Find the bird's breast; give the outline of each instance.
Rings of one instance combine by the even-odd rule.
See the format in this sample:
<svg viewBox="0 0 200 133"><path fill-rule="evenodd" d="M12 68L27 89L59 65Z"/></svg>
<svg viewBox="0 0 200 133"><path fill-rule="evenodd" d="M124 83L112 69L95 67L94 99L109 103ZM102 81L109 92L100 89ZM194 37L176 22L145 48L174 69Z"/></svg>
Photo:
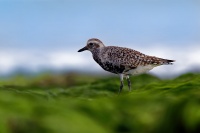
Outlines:
<svg viewBox="0 0 200 133"><path fill-rule="evenodd" d="M101 56L101 58L97 55L93 55L93 59L105 70L116 74L121 73L125 70L125 67L119 64L117 64L106 59L107 58L102 58Z"/></svg>
<svg viewBox="0 0 200 133"><path fill-rule="evenodd" d="M109 62L102 62L102 63L101 67L105 70L110 72L118 74L119 73L123 73L123 72L125 69L125 67L121 65L119 65Z"/></svg>

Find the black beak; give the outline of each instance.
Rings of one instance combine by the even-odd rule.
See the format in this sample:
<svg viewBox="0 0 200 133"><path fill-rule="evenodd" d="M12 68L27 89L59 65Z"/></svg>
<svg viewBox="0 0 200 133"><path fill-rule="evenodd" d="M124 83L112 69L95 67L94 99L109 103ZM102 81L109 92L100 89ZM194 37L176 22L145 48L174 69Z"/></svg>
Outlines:
<svg viewBox="0 0 200 133"><path fill-rule="evenodd" d="M81 48L83 49L78 50L78 52L81 52L87 50L89 49L86 47Z"/></svg>

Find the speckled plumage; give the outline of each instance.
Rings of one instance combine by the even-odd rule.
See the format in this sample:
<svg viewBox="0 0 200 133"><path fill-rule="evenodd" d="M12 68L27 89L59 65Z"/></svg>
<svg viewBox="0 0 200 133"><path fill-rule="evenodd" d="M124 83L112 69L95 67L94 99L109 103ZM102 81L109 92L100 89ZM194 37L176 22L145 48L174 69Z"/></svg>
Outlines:
<svg viewBox="0 0 200 133"><path fill-rule="evenodd" d="M105 46L99 39L94 38L90 39L89 39L86 46L78 51L79 52L86 50L87 50L91 51L94 60L105 70L116 74L120 74L120 78L121 76L123 81L123 76L126 76L138 74L146 72L154 68L154 67L166 64L173 64L170 62L174 62L174 60L172 60L164 59L153 56L149 56L139 52L138 51L127 48L114 46Z"/></svg>

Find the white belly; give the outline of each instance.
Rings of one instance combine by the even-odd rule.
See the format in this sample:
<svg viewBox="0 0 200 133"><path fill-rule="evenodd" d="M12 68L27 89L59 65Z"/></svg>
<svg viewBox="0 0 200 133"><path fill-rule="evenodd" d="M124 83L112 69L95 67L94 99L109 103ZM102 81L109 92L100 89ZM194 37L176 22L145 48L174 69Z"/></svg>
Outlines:
<svg viewBox="0 0 200 133"><path fill-rule="evenodd" d="M146 66L138 66L137 68L133 69L130 70L125 73L125 74L134 75L135 75L147 72L154 68L156 66L154 65L148 65Z"/></svg>

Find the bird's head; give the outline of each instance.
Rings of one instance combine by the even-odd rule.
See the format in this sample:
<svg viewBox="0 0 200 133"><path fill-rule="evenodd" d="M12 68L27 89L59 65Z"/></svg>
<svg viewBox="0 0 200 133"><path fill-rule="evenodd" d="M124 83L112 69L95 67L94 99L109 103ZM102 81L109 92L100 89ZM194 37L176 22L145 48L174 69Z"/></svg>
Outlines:
<svg viewBox="0 0 200 133"><path fill-rule="evenodd" d="M81 49L77 51L80 52L87 50L92 51L99 48L104 47L106 46L100 41L100 40L96 38L91 38L93 39L89 39L87 42L87 45Z"/></svg>

